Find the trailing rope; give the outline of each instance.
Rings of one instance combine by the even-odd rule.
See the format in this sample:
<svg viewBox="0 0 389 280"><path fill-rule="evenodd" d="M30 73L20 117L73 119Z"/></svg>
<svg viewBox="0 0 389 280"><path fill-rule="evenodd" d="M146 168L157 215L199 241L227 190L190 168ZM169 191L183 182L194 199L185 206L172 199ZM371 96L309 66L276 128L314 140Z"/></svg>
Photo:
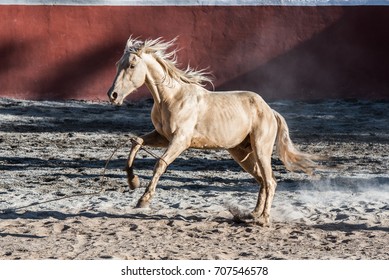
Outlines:
<svg viewBox="0 0 389 280"><path fill-rule="evenodd" d="M106 161L104 168L100 176L100 180L99 181L100 185L100 189L98 191L94 192L85 193L69 195L54 199L47 200L40 202L34 202L24 206L7 208L3 209L0 209L0 213L6 214L16 212L16 211L34 206L45 204L52 202L78 197L91 196L99 195L103 193L105 189L102 184L103 184L103 180L106 178L105 175L108 165L112 158L116 153L119 149L126 145L129 141L135 142L136 144L141 145L140 149L144 151L153 157L157 159L162 159L154 153L150 151L144 147L137 141L136 141L135 137L132 137L128 139L119 144L114 150Z"/></svg>

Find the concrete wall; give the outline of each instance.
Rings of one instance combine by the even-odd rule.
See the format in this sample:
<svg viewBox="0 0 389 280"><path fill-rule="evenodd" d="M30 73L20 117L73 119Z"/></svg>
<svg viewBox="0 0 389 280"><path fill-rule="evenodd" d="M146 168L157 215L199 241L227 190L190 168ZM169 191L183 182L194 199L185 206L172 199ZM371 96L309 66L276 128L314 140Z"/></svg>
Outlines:
<svg viewBox="0 0 389 280"><path fill-rule="evenodd" d="M178 36L179 60L184 67L188 63L197 68L208 67L213 73L216 90L246 89L258 92L268 100L283 99L361 98L378 99L389 99L389 27L389 6L274 6L270 5L260 6L137 6L106 5L100 6L77 5L65 1L63 5L0 5L0 96L31 99L106 99L106 91L110 86L115 73L115 63L121 56L126 39L132 34L144 38L164 37L168 40ZM148 92L144 88L133 95L133 99L148 97Z"/></svg>

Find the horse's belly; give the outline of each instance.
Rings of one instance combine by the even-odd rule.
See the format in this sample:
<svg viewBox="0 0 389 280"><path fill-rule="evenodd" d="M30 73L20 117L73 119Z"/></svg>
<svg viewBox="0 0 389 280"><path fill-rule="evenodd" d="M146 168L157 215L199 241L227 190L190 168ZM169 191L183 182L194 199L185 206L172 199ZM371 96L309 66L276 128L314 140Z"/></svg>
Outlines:
<svg viewBox="0 0 389 280"><path fill-rule="evenodd" d="M213 110L209 110L201 116L194 130L192 141L192 146L195 148L223 148L227 149L235 147L244 141L244 140L251 131L252 125L251 116L242 110L218 110L216 108Z"/></svg>
<svg viewBox="0 0 389 280"><path fill-rule="evenodd" d="M212 149L225 148L221 143L217 143L203 137L196 137L192 138L190 147L192 148L203 149Z"/></svg>
<svg viewBox="0 0 389 280"><path fill-rule="evenodd" d="M227 149L235 147L244 141L247 136L249 131L245 129L238 130L240 129L234 129L233 131L229 130L219 130L218 131L214 130L215 131L208 131L208 133L195 133L191 141L191 148L210 149L216 149L220 148Z"/></svg>

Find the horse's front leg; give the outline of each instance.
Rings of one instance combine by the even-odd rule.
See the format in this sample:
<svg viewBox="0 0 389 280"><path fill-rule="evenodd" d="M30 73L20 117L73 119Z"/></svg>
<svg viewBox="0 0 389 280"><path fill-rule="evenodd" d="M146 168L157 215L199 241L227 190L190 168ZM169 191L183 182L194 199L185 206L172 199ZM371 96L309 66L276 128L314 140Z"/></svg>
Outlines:
<svg viewBox="0 0 389 280"><path fill-rule="evenodd" d="M155 166L153 176L145 192L138 202L136 208L144 208L148 206L152 197L154 196L157 184L161 175L165 172L167 168L182 152L186 150L190 146L184 140L184 142L173 139L166 151L163 155L157 162Z"/></svg>
<svg viewBox="0 0 389 280"><path fill-rule="evenodd" d="M131 139L132 143L132 147L128 158L128 161L126 165L125 170L127 174L127 178L130 189L133 190L139 187L140 185L139 179L137 175L134 175L133 170L133 163L137 153L141 147L144 141L141 137L133 137L135 138Z"/></svg>
<svg viewBox="0 0 389 280"><path fill-rule="evenodd" d="M139 179L137 175L134 175L133 168L134 161L137 153L142 146L143 145L155 147L167 147L169 143L167 139L154 130L154 131L140 137L134 137L132 140L132 146L125 169L127 173L127 178L130 189L137 189L140 185Z"/></svg>

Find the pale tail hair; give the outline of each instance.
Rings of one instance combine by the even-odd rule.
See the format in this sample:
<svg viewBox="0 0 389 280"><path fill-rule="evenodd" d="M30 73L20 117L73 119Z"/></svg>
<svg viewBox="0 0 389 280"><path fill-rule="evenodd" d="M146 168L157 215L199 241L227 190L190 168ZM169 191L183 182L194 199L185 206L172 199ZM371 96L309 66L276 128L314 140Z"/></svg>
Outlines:
<svg viewBox="0 0 389 280"><path fill-rule="evenodd" d="M318 168L317 164L312 160L319 160L324 159L319 156L315 156L304 153L298 150L294 145L289 135L289 130L286 122L284 118L277 112L273 110L275 116L277 121L278 127L276 146L277 151L279 156L281 160L285 166L289 171L302 171L310 175L313 175L313 170Z"/></svg>

